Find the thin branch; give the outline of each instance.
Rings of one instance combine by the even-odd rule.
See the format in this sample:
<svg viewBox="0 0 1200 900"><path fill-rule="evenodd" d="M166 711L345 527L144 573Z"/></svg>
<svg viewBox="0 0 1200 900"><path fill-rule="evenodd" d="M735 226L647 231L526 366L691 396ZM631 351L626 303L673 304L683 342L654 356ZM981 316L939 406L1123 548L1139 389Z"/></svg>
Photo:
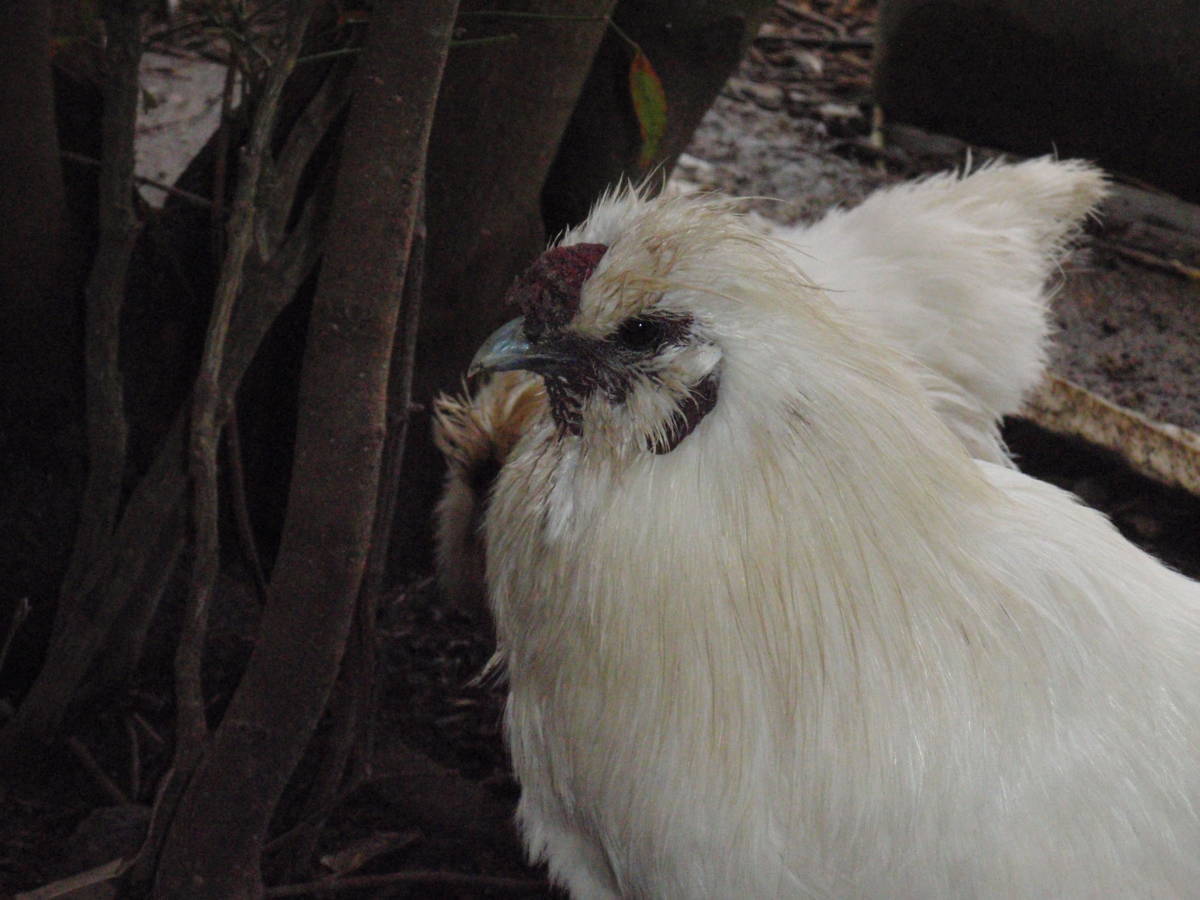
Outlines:
<svg viewBox="0 0 1200 900"><path fill-rule="evenodd" d="M178 412L150 467L131 494L111 542L85 573L74 604L65 610L62 628L55 628L43 668L13 718L0 731L0 760L14 757L58 728L67 709L109 635L118 616L145 584L160 584L175 560L159 556L163 523L183 536L179 510L187 488L186 443L187 406ZM267 332L315 267L321 253L330 186L328 182L318 185L306 202L290 234L268 263L250 258L243 297L235 310L231 332L238 337L227 349L221 374L219 410L228 411L239 385Z"/></svg>
<svg viewBox="0 0 1200 900"><path fill-rule="evenodd" d="M317 148L348 103L351 93L349 72L343 67L333 67L291 129L285 142L278 154L273 171L274 191L262 216L268 241L273 246L277 245L285 231L291 211L292 203L303 175Z"/></svg>
<svg viewBox="0 0 1200 900"><path fill-rule="evenodd" d="M317 842L324 819L336 805L340 786L348 780L351 790L362 776L362 759L370 759L376 694L376 614L388 559L400 474L410 415L413 365L421 299L426 236L423 186L418 188L412 236L388 378L388 419L374 519L366 569L359 593L351 635L330 707L333 721L325 737L321 770L306 800L302 819L308 822L294 841L292 873L300 873ZM347 767L353 752L356 764Z"/></svg>
<svg viewBox="0 0 1200 900"><path fill-rule="evenodd" d="M414 870L385 874L323 879L304 883L265 888L264 897L268 898L301 896L398 885L417 885L432 888L500 891L510 893L549 892L549 884L543 880L481 875L466 873L439 871Z"/></svg>
<svg viewBox="0 0 1200 900"><path fill-rule="evenodd" d="M165 745L165 740L151 724L140 713L134 712L131 716L132 721L154 742L161 747Z"/></svg>
<svg viewBox="0 0 1200 900"><path fill-rule="evenodd" d="M781 8L787 13L799 18L832 30L840 36L844 36L845 28L843 24L833 19L808 8L789 2L780 2Z"/></svg>
<svg viewBox="0 0 1200 900"><path fill-rule="evenodd" d="M232 127L232 111L234 100L234 89L237 79L237 45L229 42L230 58L226 63L217 133L214 139L214 148L212 182L212 213L214 254L218 260L223 256L225 235L221 226L224 220L226 199L230 134Z"/></svg>
<svg viewBox="0 0 1200 900"><path fill-rule="evenodd" d="M129 863L123 859L117 858L92 868L40 886L31 891L16 895L17 900L48 900L52 898L76 896L83 897L89 894L96 896L116 896L104 889L98 889L93 892L85 889L112 881L122 876L129 869Z"/></svg>
<svg viewBox="0 0 1200 900"><path fill-rule="evenodd" d="M876 41L871 37L831 36L826 37L815 36L764 35L755 38L754 44L758 47L768 49L775 49L786 46L810 49L822 49L834 51L847 50L874 50Z"/></svg>
<svg viewBox="0 0 1200 900"><path fill-rule="evenodd" d="M1109 240L1097 239L1093 242L1098 246L1112 253L1151 269L1165 272L1193 280L1200 280L1200 268L1188 265L1178 260L1153 254L1127 245L1122 243Z"/></svg>
<svg viewBox="0 0 1200 900"><path fill-rule="evenodd" d="M261 602L266 603L268 585L248 507L239 427L236 409L231 409L225 424L225 447L229 478L229 492L234 520L241 548Z"/></svg>
<svg viewBox="0 0 1200 900"><path fill-rule="evenodd" d="M66 744L72 753L102 790L116 805L127 805L130 801L126 795L99 765L91 753L77 737L72 736L67 739Z"/></svg>
<svg viewBox="0 0 1200 900"><path fill-rule="evenodd" d="M134 141L139 95L139 68L141 52L140 5L107 0L102 7L107 33L101 168L99 190L99 240L94 263L85 289L87 330L85 347L88 456L89 471L71 560L61 594L68 601L112 534L118 515L126 456L127 427L119 363L120 317L125 295L128 267L140 227L133 206Z"/></svg>
<svg viewBox="0 0 1200 900"><path fill-rule="evenodd" d="M140 745L136 725L131 717L127 716L122 720L130 746L129 761L129 796L135 800L141 795L141 760Z"/></svg>
<svg viewBox="0 0 1200 900"><path fill-rule="evenodd" d="M417 197L412 240L389 372L387 434L383 450L375 516L365 574L358 601L352 649L356 651L352 656L364 670L354 683L355 692L349 701L359 718L356 736L358 777L373 758L374 720L378 688L376 681L376 617L390 555L403 462L412 410L413 373L423 291L427 233L425 214L425 186L421 185Z"/></svg>
<svg viewBox="0 0 1200 900"><path fill-rule="evenodd" d="M361 53L361 48L357 47L347 47L327 51L323 51L303 56L297 60L297 64L301 65L334 59L356 57Z"/></svg>
<svg viewBox="0 0 1200 900"><path fill-rule="evenodd" d="M149 564L145 566L135 587L125 602L104 646L104 651L94 669L98 683L105 685L118 685L124 683L134 671L143 653L145 641L160 601L174 573L183 550L187 543L186 518L183 510L177 509L169 512L169 518L161 522L152 542L146 549Z"/></svg>
<svg viewBox="0 0 1200 900"><path fill-rule="evenodd" d="M9 624L6 629L3 638L0 642L0 671L2 671L13 641L20 628L30 613L32 608L28 597L23 597L15 602Z"/></svg>
<svg viewBox="0 0 1200 900"><path fill-rule="evenodd" d="M151 187L177 197L201 208L211 208L213 204L211 200L200 195L145 176L135 175L133 179L135 183ZM59 152L62 158L72 162L95 167L103 166L102 161L86 155L67 150L63 150Z"/></svg>
<svg viewBox="0 0 1200 900"><path fill-rule="evenodd" d="M419 195L407 276L404 287L400 322L389 377L389 430L385 445L378 503L364 588L370 596L378 597L382 589L389 551L411 409L413 371L420 314L420 302L423 289L426 235L424 189Z"/></svg>
<svg viewBox="0 0 1200 900"><path fill-rule="evenodd" d="M485 46L514 42L519 41L519 36L514 33L508 33L499 35L470 39L463 39L452 41L450 46L455 49L462 48Z"/></svg>
<svg viewBox="0 0 1200 900"><path fill-rule="evenodd" d="M483 9L485 10L465 10L459 13L459 19L481 17L544 21L579 22L604 22L611 25L611 17L579 14L565 14L545 13L529 11Z"/></svg>
<svg viewBox="0 0 1200 900"><path fill-rule="evenodd" d="M186 771L196 762L207 735L200 671L209 603L218 568L217 465L217 442L227 410L221 408L220 377L234 304L242 284L244 265L254 238L255 206L278 105L286 79L293 69L314 4L294 3L290 5L283 48L268 73L242 157L238 185L231 212L228 246L217 286L193 401L189 457L193 486L193 521L195 548L192 577L176 661L178 716L176 766Z"/></svg>
<svg viewBox="0 0 1200 900"><path fill-rule="evenodd" d="M327 245L307 334L288 509L259 641L217 731L204 764L188 786L162 851L155 888L165 896L203 884L196 896L238 896L258 893L263 839L278 800L325 710L340 664L366 562L385 427L387 375L415 210L414 187L424 175L425 149L457 0L441 0L433 4L379 4L373 14L343 139Z"/></svg>
<svg viewBox="0 0 1200 900"><path fill-rule="evenodd" d="M291 831L285 843L289 860L286 866L276 870L287 879L305 877L310 871L310 863L328 816L362 783L358 772L349 763L355 751L358 737L368 731L366 723L372 715L373 685L375 676L374 629L375 624L374 605L361 591L340 671L327 709L327 725L313 741L309 750L319 761L300 815L300 823Z"/></svg>
<svg viewBox="0 0 1200 900"><path fill-rule="evenodd" d="M312 809L302 814L299 820L288 830L272 838L264 845L263 852L264 856L271 856L287 848L306 836L325 818L338 808L357 791L361 784L356 783L343 786L326 805Z"/></svg>
<svg viewBox="0 0 1200 900"><path fill-rule="evenodd" d="M176 806L186 784L186 779L177 776L175 768L169 768L160 779L155 791L155 796L145 837L137 853L128 863L129 881L133 884L146 884L152 876Z"/></svg>

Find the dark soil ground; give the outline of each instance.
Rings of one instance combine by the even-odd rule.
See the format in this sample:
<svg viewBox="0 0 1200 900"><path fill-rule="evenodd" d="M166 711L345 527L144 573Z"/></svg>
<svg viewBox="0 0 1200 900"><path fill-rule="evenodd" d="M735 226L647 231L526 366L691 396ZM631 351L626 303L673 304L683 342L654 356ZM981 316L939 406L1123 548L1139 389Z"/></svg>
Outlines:
<svg viewBox="0 0 1200 900"><path fill-rule="evenodd" d="M782 198L757 204L764 216L789 221L815 216L834 203L853 203L877 187L922 170L919 160L877 153L866 140L871 116L869 35L874 21L874 0L811 0L783 4L726 90L679 170L688 181L737 193ZM33 888L136 849L157 782L168 763L171 721L170 642L164 641L135 687L80 714L69 744L48 750L33 770L6 779L0 790L0 894ZM379 617L383 675L376 743L383 749L400 739L429 756L443 774L457 773L505 814L517 797L500 736L502 686L477 679L492 651L491 629L485 613L448 609L425 575L393 594ZM379 879L337 896L414 897L552 896L542 873L523 866L506 833L494 840L476 830L439 831L382 765L375 779L343 800L321 837L319 874ZM1068 489L1109 514L1127 536L1180 570L1200 578L1200 500L1140 478L1114 456L1016 419L1006 427L1006 437L1025 470ZM1073 334L1095 330L1102 341L1125 326L1121 316L1155 316L1154 308L1128 314L1101 308L1114 293L1148 293L1145 270L1097 250L1074 295L1093 298L1059 313L1062 326ZM234 576L224 580L207 665L217 708L223 703L253 640L256 601ZM1164 364L1154 385L1135 380L1117 349L1110 365L1130 391L1112 399L1150 404L1172 385L1171 373L1196 362L1193 354L1164 359L1162 350L1144 354ZM491 880L435 879L411 885L382 876L416 870L452 872ZM1190 321L1163 320L1161 333L1195 330L1194 307Z"/></svg>

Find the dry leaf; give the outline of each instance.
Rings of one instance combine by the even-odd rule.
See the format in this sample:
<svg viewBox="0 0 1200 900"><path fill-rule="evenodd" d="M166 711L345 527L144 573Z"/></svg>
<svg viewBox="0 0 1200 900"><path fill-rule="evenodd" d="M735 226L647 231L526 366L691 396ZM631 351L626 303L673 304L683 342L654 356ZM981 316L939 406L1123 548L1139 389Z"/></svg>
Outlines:
<svg viewBox="0 0 1200 900"><path fill-rule="evenodd" d="M662 141L666 131L668 106L666 96L660 79L646 55L639 49L635 54L630 66L630 93L642 140L638 161L639 167L645 172L660 156Z"/></svg>

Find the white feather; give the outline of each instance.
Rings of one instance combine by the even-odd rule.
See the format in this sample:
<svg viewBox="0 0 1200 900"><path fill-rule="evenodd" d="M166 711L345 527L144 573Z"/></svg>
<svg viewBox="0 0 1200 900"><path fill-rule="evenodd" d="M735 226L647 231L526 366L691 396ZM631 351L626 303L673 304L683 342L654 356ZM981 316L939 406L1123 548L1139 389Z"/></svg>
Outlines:
<svg viewBox="0 0 1200 900"><path fill-rule="evenodd" d="M987 166L963 178L945 174L879 192L854 209L833 211L815 225L777 230L798 277L826 288L832 301L876 330L875 337L906 355L937 413L976 458L1010 464L998 428L1000 417L1014 412L1042 373L1048 329L1046 284L1081 220L1105 192L1103 174L1085 164L1041 159L1014 166ZM515 443L514 423L523 427L534 405L544 402L537 376L508 372L481 385L471 398L442 398L436 411L433 432L449 463L446 484L436 515L439 581L445 594L461 606L478 605L484 593L482 547L478 532L486 499L471 482L474 468L493 457L502 463ZM628 186L612 190L599 201L586 222L561 237L560 243L611 242L624 233L649 202L641 192Z"/></svg>
<svg viewBox="0 0 1200 900"><path fill-rule="evenodd" d="M640 395L616 406L599 397L585 405L582 437L563 434L546 414L534 419L501 472L486 523L488 580L502 654L511 683L506 730L522 794L518 815L531 851L575 897L1187 897L1200 885L1200 588L1143 553L1068 494L999 465L971 458L937 414L905 342L881 338L877 325L796 277L794 251L749 232L721 206L680 198L639 203L584 288L576 329L593 335L650 306L692 315L700 344L668 361L682 384L707 370L721 373L718 404L672 453L650 454L643 439L662 428L665 404ZM1002 409L1011 393L985 376L1006 361L998 352L926 367ZM1063 238L1062 217L1081 215L1034 191L1035 219L1055 221L1029 249L1040 253ZM1037 184L1055 175L1094 198L1098 176L1076 165L1042 162ZM951 300L955 288L929 302L926 313L965 333ZM1040 292L1031 264L1014 250L1012 282ZM673 390L665 378L638 384L639 393ZM958 256L963 266L989 263L981 249ZM1035 171L997 167L972 178ZM1003 282L1003 252L988 283ZM592 239L587 224L567 241Z"/></svg>
<svg viewBox="0 0 1200 900"><path fill-rule="evenodd" d="M779 234L804 253L800 264L837 304L861 311L878 329L877 336L913 358L922 368L917 377L934 399L934 408L977 458L1008 462L996 425L1002 416L1014 413L1043 374L1048 333L1046 284L1081 222L1106 191L1102 172L1077 161L1057 162L1044 157L1016 165L989 165L963 178L947 174L877 192L856 208L832 212L813 227L784 229Z"/></svg>

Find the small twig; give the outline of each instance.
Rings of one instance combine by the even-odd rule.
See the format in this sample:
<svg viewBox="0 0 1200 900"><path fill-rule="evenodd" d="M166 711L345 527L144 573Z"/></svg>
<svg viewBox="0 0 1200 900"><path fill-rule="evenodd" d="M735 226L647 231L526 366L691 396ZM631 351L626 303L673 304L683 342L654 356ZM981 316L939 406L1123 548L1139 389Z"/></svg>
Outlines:
<svg viewBox="0 0 1200 900"><path fill-rule="evenodd" d="M362 53L362 48L358 47L343 48L320 52L303 56L297 59L297 65L307 64L337 58L357 56Z"/></svg>
<svg viewBox="0 0 1200 900"><path fill-rule="evenodd" d="M212 211L211 215L213 250L215 258L219 261L223 257L225 236L222 226L224 220L230 135L232 124L233 91L236 84L238 51L234 42L228 42L230 58L226 64L221 99L221 105L213 159L212 186Z"/></svg>
<svg viewBox="0 0 1200 900"><path fill-rule="evenodd" d="M129 861L130 881L135 884L143 884L148 882L152 876L176 806L186 784L186 780L177 776L176 770L172 767L165 772L158 783L144 840L136 855Z"/></svg>
<svg viewBox="0 0 1200 900"><path fill-rule="evenodd" d="M131 717L134 722L156 743L160 746L165 746L165 740L149 722L139 713L134 712Z"/></svg>
<svg viewBox="0 0 1200 900"><path fill-rule="evenodd" d="M363 781L361 758L370 758L376 693L376 614L387 558L408 421L408 401L411 394L412 367L420 305L425 238L424 189L418 189L411 245L393 343L388 384L388 420L366 569L358 594L353 623L330 707L330 725L322 740L320 773L313 783L298 825L271 845L275 850L287 844L293 862L285 874L296 876L304 875L325 818ZM355 765L347 766L354 753Z"/></svg>
<svg viewBox="0 0 1200 900"><path fill-rule="evenodd" d="M125 716L123 722L130 745L129 770L129 796L135 800L141 793L141 771L140 748L137 730L133 720L130 716Z"/></svg>
<svg viewBox="0 0 1200 900"><path fill-rule="evenodd" d="M1193 280L1200 280L1200 268L1190 266L1177 260L1163 257L1116 242L1102 239L1095 239L1094 244L1117 255L1135 262L1152 269L1166 272Z"/></svg>
<svg viewBox="0 0 1200 900"><path fill-rule="evenodd" d="M460 18L476 17L505 18L509 19L560 22L581 22L586 23L603 22L636 53L642 53L640 45L609 16L543 13L523 11L485 9L464 11L459 14ZM466 46L474 43L484 43L494 40L490 38L450 41L450 47ZM518 35L503 35L502 37L515 39Z"/></svg>
<svg viewBox="0 0 1200 900"><path fill-rule="evenodd" d="M135 175L134 182L157 189L203 208L209 208L213 205L211 200L194 193L148 177ZM101 161L86 155L67 150L60 150L60 156L64 159L89 166L98 167L102 165Z"/></svg>
<svg viewBox="0 0 1200 900"><path fill-rule="evenodd" d="M341 67L333 67L294 124L276 158L273 173L273 192L261 216L263 223L262 229L273 252L282 241L291 217L292 208L302 177L318 147L349 102L351 92L349 72Z"/></svg>
<svg viewBox="0 0 1200 900"><path fill-rule="evenodd" d="M189 445L189 465L193 488L192 520L196 553L175 664L178 713L176 767L187 774L201 755L208 731L200 674L208 611L219 562L217 507L217 444L228 401L222 402L220 382L234 305L242 286L245 266L253 241L257 197L264 168L268 166L269 143L283 86L294 65L313 6L308 4L294 4L288 18L283 48L269 71L256 108L242 158L240 176L230 216L228 245L214 297L214 302L194 394Z"/></svg>
<svg viewBox="0 0 1200 900"><path fill-rule="evenodd" d="M74 896L82 897L88 894L103 896L116 896L101 890L95 892L85 891L88 888L117 879L130 867L126 860L118 858L95 867L40 886L30 891L16 894L13 900L53 900L53 898Z"/></svg>
<svg viewBox="0 0 1200 900"><path fill-rule="evenodd" d="M141 56L141 12L136 5L107 0L100 6L107 34L105 57L108 74L104 87L99 184L99 235L94 261L86 283L85 389L88 474L70 562L61 588L64 604L75 603L75 594L92 564L105 553L119 515L126 458L128 427L120 365L120 323L130 262L141 226L133 208L135 156L134 145L139 95L139 68Z"/></svg>
<svg viewBox="0 0 1200 900"><path fill-rule="evenodd" d="M271 839L263 846L263 856L272 855L287 847L306 834L315 824L326 818L362 786L362 782L355 782L347 785L337 792L334 797L320 808L313 809L303 815L299 821L288 830Z"/></svg>
<svg viewBox="0 0 1200 900"><path fill-rule="evenodd" d="M387 874L322 879L305 883L287 885L265 888L264 897L289 897L328 892L336 892L401 884L514 892L549 892L549 884L543 880L517 878L442 871L414 870Z"/></svg>
<svg viewBox="0 0 1200 900"><path fill-rule="evenodd" d="M9 624L5 631L3 641L0 645L0 671L2 671L13 641L31 611L31 605L28 597L23 597L15 602Z"/></svg>
<svg viewBox="0 0 1200 900"><path fill-rule="evenodd" d="M155 580L151 573L172 563L155 555L164 522L174 523L186 493L187 403L178 412L149 467L130 495L116 533L104 553L84 574L80 594L96 593L91 603L66 610L63 627L52 637L46 664L12 720L0 731L0 759L57 727L118 617L144 582ZM318 262L322 249L331 177L324 177L302 206L293 230L268 262L251 258L241 302L236 305L230 342L220 376L220 409L227 409L263 338Z"/></svg>
<svg viewBox="0 0 1200 900"><path fill-rule="evenodd" d="M845 28L840 22L809 9L804 8L792 3L780 2L779 6L792 16L832 30L840 37L845 36Z"/></svg>
<svg viewBox="0 0 1200 900"><path fill-rule="evenodd" d="M370 704L374 696L372 686L375 679L374 628L374 608L369 598L360 591L348 642L328 710L328 727L309 749L319 760L318 771L306 798L299 823L279 845L286 847L290 862L278 870L281 878L292 879L306 876L327 818L341 803L363 783L348 763L355 751L361 735L368 730L366 723L372 716Z"/></svg>
<svg viewBox="0 0 1200 900"><path fill-rule="evenodd" d="M266 604L268 585L249 512L240 437L240 430L236 409L231 409L225 422L226 455L228 468L230 501L240 545L253 578L260 602Z"/></svg>
<svg viewBox="0 0 1200 900"><path fill-rule="evenodd" d="M426 239L425 194L423 188L419 193L403 293L401 314L393 348L393 357L389 375L389 408L391 419L385 444L376 514L364 585L368 594L377 597L382 589L394 519L410 414L414 359L420 315L420 304L423 282Z"/></svg>
<svg viewBox="0 0 1200 900"><path fill-rule="evenodd" d="M777 49L784 46L797 47L808 49L822 49L834 51L847 50L874 50L875 40L870 37L828 37L801 35L796 36L782 35L762 35L754 39L755 46L765 49Z"/></svg>
<svg viewBox="0 0 1200 900"><path fill-rule="evenodd" d="M103 770L96 761L91 753L77 737L73 736L67 738L66 744L83 767L92 777L104 793L118 805L127 805L130 801L123 791L119 787Z"/></svg>
<svg viewBox="0 0 1200 900"><path fill-rule="evenodd" d="M545 13L525 11L483 9L485 10L464 10L459 13L459 19L480 17L573 22L609 22L611 17L590 15Z"/></svg>
<svg viewBox="0 0 1200 900"><path fill-rule="evenodd" d="M511 42L519 40L519 36L515 32L493 36L478 38L455 40L449 42L449 46L454 49L461 48L491 45Z"/></svg>
<svg viewBox="0 0 1200 900"><path fill-rule="evenodd" d="M398 852L421 842L424 838L424 834L419 828L409 828L402 831L373 831L370 835L344 843L339 849L321 855L320 863L331 876L346 877L359 870L381 856Z"/></svg>

